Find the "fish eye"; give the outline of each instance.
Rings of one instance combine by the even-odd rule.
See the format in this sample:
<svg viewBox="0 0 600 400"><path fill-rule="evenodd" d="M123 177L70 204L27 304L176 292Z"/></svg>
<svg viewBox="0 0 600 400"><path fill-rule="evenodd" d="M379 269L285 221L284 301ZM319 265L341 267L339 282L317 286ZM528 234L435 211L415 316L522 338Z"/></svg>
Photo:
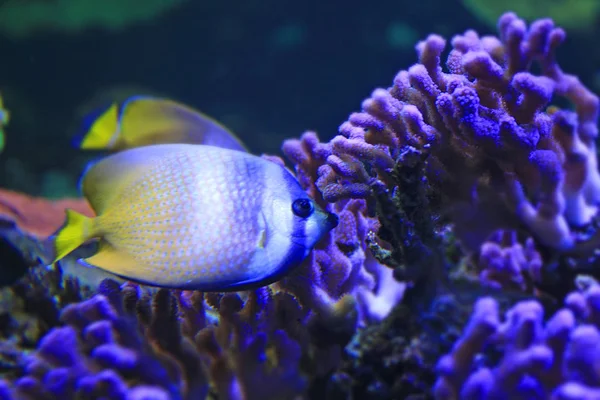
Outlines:
<svg viewBox="0 0 600 400"><path fill-rule="evenodd" d="M295 200L292 204L292 210L295 215L301 218L306 218L310 216L314 211L314 207L311 200L303 198L305 199L301 199Z"/></svg>

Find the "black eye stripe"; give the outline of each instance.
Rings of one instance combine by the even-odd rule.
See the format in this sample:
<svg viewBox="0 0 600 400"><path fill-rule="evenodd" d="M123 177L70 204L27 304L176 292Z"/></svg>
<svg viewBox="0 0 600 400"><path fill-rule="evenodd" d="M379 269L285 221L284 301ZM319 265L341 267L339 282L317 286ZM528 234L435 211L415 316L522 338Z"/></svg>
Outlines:
<svg viewBox="0 0 600 400"><path fill-rule="evenodd" d="M312 201L308 199L297 199L292 204L292 210L295 215L302 218L306 218L310 216L314 211L314 207Z"/></svg>

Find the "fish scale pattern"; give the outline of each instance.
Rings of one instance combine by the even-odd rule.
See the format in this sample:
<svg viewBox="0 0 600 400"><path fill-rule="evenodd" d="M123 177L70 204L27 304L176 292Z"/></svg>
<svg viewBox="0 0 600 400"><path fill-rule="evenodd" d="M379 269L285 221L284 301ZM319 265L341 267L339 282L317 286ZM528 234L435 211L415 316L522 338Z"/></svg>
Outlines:
<svg viewBox="0 0 600 400"><path fill-rule="evenodd" d="M159 273L191 279L202 277L202 281L222 279L224 275L231 275L233 280L246 272L244 266L248 265L256 249L262 234L259 221L263 200L263 168L247 157L232 157L231 153L203 151L200 155L188 152L174 153L158 159L155 166L150 169L125 191L117 206L103 218L102 224L109 233L105 239Z"/></svg>

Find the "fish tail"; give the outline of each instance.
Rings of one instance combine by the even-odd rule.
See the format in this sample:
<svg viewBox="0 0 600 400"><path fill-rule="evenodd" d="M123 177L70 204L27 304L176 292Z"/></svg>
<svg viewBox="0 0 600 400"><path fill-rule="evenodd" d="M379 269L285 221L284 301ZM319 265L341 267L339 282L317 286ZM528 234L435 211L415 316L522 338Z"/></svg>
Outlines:
<svg viewBox="0 0 600 400"><path fill-rule="evenodd" d="M54 238L54 244L55 256L54 263L63 258L88 240L93 237L92 230L93 225L92 224L93 219L70 209L66 209L66 221L62 228L57 233Z"/></svg>
<svg viewBox="0 0 600 400"><path fill-rule="evenodd" d="M74 146L84 150L105 150L112 147L118 124L118 106L114 103L110 107L98 110L88 116L84 123L85 131L74 140Z"/></svg>
<svg viewBox="0 0 600 400"><path fill-rule="evenodd" d="M76 138L74 142L75 146L83 150L104 150L108 148L111 140L110 134L107 134L105 130L97 129L89 131L83 138Z"/></svg>

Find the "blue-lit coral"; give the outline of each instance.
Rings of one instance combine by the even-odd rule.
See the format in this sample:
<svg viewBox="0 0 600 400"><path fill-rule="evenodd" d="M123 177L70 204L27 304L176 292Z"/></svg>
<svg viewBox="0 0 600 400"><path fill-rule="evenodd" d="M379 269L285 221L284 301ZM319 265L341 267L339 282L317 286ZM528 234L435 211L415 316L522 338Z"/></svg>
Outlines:
<svg viewBox="0 0 600 400"><path fill-rule="evenodd" d="M478 36L473 30L454 37L446 65L449 72L442 72L441 57L447 41L434 34L416 46L420 63L398 73L390 89L376 89L370 98L363 102L363 111L352 115L340 128L340 134L331 141L333 153L319 172L319 187L329 201L336 201L344 197L365 198L371 195L377 182L383 182L390 191L394 188L392 171L399 157L409 146L427 154L427 176L431 185L437 188L450 205L469 204L471 216L467 230L457 222L456 234L475 249L490 234L499 228L515 228L518 222L525 224L538 241L547 246L561 250L574 248L578 238L572 227L588 224L596 213L600 194L600 181L594 140L597 136L598 98L582 85L575 76L564 73L555 61L555 50L565 39L564 31L554 26L551 20L538 20L529 27L512 13L507 13L499 21L500 37ZM555 97L567 98L575 107L575 111L546 108ZM541 76L535 75L528 71L534 63L540 67ZM503 215L518 216L512 221ZM467 216L459 215L462 225Z"/></svg>
<svg viewBox="0 0 600 400"><path fill-rule="evenodd" d="M568 296L563 307L546 320L542 305L534 300L519 302L507 311L504 320L500 315L498 303L492 298L482 298L477 301L474 311L462 337L458 340L449 354L441 358L437 366L439 377L433 390L436 399L569 399L596 399L600 393L600 375L596 367L599 354L600 333L598 301L600 297L600 286L595 282L590 286ZM490 354L493 350L500 351L500 356L485 355L486 349Z"/></svg>
<svg viewBox="0 0 600 400"><path fill-rule="evenodd" d="M46 268L47 260L44 259L44 245L42 241L25 233L10 222L1 222L0 227L0 248L3 269L0 292L0 371L3 376L18 376L25 356L35 349L40 339L52 329L60 324L59 316L63 307L80 301L92 294L93 290L74 276L65 274L62 267L56 265Z"/></svg>
<svg viewBox="0 0 600 400"><path fill-rule="evenodd" d="M529 293L535 292L535 286L543 281L543 261L542 256L536 247L535 241L530 237L520 241L517 234L514 230L499 230L490 236L468 262L468 268L472 270L464 274L467 278L470 274L483 285L495 289L501 289Z"/></svg>
<svg viewBox="0 0 600 400"><path fill-rule="evenodd" d="M565 39L564 31L547 19L534 22L529 28L511 12L499 19L500 37L479 36L473 31L454 37L444 73L440 60L447 41L434 34L416 46L420 63L400 72L389 89L378 89L362 104L363 112L352 114L333 141L312 145L323 164L310 169L317 174L316 185L325 200L339 206L349 199L364 199L379 223L378 232L369 232L363 239L380 263L395 268L395 277L410 283L403 301L381 326L363 331L351 361L342 367L341 374L349 378L352 392L391 399L416 394L426 386L430 369L442 350L460 336L472 299L492 288L497 299L480 300L475 307L475 315L494 315L493 310L512 304L519 296L510 297L509 291L541 295L537 285L543 287L545 301L561 301L564 291L571 287L577 259L569 258L589 255L598 241L594 226L600 191L595 142L597 136L598 100L576 77L563 72L555 61L555 50ZM448 262L443 245L448 234L454 234L465 251L474 259L476 278L469 281L482 287L449 285L448 277L461 277ZM517 374L540 366L537 352L520 365L506 352L505 363L492 375L509 380ZM543 311L542 304L534 301L517 305L509 314L516 319L522 309ZM520 392L498 380L492 392L503 398ZM561 96L575 106L573 111L550 105ZM551 271L560 290L553 294L545 281ZM488 301L495 305L485 312L479 309ZM446 373L454 379L460 368ZM534 66L542 73L538 76L529 71ZM469 373L474 366L470 364L463 369ZM460 398L457 391L447 398ZM369 369L369 377L360 376Z"/></svg>
<svg viewBox="0 0 600 400"><path fill-rule="evenodd" d="M392 271L377 261L369 250L366 241L367 235L379 228L379 221L368 213L367 202L363 199L345 199L334 204L327 202L317 187L318 170L332 153L330 144L320 143L315 132L307 132L299 139L291 139L284 142L282 150L286 156L294 165L297 178L305 190L325 209L339 215L339 226L320 242L305 263L290 277L282 280L278 285L282 285L293 293L299 293L301 299L310 299L312 309L328 309L345 295L351 295L355 298L359 312L359 323L363 325L370 321L380 321L388 314L393 306L401 299L404 289L402 284L393 279Z"/></svg>
<svg viewBox="0 0 600 400"><path fill-rule="evenodd" d="M311 378L326 375L337 365L344 347L353 333L355 317L349 316L341 305L325 319L304 307L290 294L265 288L244 294L215 294L161 290L152 295L133 285L119 286L116 282L108 280L102 283L98 294L85 301L65 307L60 316L62 326L54 328L40 341L38 349L24 359L24 375L5 387L12 398L51 399L56 398L67 399L80 397L125 399L134 398L202 399L209 395L233 399L252 398L269 399L293 398L305 392ZM344 323L349 318L350 324Z"/></svg>
<svg viewBox="0 0 600 400"><path fill-rule="evenodd" d="M11 395L6 398L27 399L42 399L88 397L126 398L141 389L146 385L155 387L155 392L162 395L162 398L174 398L169 396L169 390L176 394L165 371L157 361L152 359L142 347L149 345L139 339L135 326L125 319L120 318L115 309L104 296L98 295L89 300L68 306L61 312L60 320L65 326L54 328L39 342L38 349L27 357L24 367L24 375L16 380L8 389Z"/></svg>

